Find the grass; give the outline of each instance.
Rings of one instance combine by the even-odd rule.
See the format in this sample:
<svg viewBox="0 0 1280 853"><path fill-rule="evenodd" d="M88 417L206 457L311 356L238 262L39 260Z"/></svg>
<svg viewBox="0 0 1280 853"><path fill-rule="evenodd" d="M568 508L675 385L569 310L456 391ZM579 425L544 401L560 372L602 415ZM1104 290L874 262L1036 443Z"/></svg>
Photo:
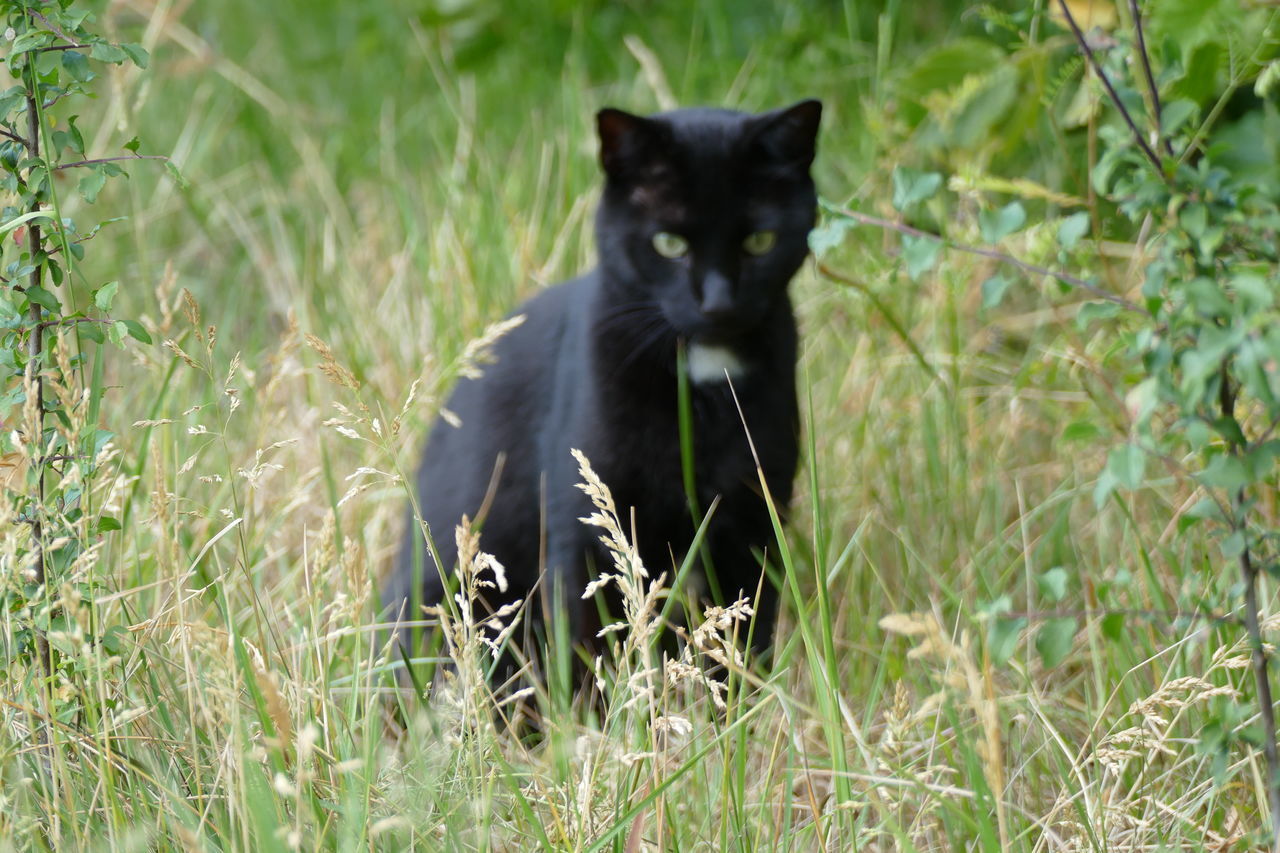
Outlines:
<svg viewBox="0 0 1280 853"><path fill-rule="evenodd" d="M957 221L973 228L988 173L1082 194L1080 140L1061 146L1047 130L1017 149L997 137L941 149L903 116L917 58L982 28L947 4L817 5L703 3L680 15L643 5L551 3L545 11L485 3L444 4L180 3L125 0L105 12L106 29L141 39L154 54L152 70L112 72L94 109L92 151L112 151L135 133L182 164L190 190L136 167L98 206L131 216L92 243L86 276L121 279L122 316L143 316L160 346L107 351L105 421L121 451L101 488L101 505L125 520L84 573L100 587L92 608L62 594L79 626L125 625L117 651L85 645L75 624L59 640L78 674L47 697L33 672L9 663L0 714L0 849L999 850L1246 849L1266 813L1260 760L1252 751L1216 751L1217 736L1249 726L1225 694L1249 691L1238 630L1166 613L1224 606L1231 582L1208 538L1170 523L1190 493L1173 481L1094 508L1092 486L1112 439L1122 439L1124 376L1073 319L1078 298L1023 284L998 311L980 307L989 262L957 254L913 283L888 236L860 230L822 260L857 286L805 271L793 286L805 334L801 369L808 453L780 566L784 602L774 661L765 671L742 671L725 639L744 624L722 613L702 639L725 666L664 671L638 636L628 640L617 672L603 672L604 712L554 680L527 699L548 723L536 744L503 733L479 674L485 652L475 624L459 624L449 647L464 665L433 701L394 690L393 663L377 644L375 587L399 541L406 472L470 341L524 297L591 264L590 220L596 183L591 115L606 102L643 112L674 100L764 108L815 95L827 103L817 175L824 196L886 212L891 165L941 161L976 178L960 188ZM1047 669L1029 639L1000 667L990 659L985 608L1005 595L1040 628L1048 610L1082 611L1071 654ZM634 580L636 623L654 607L647 588L667 566ZM1067 570L1066 598L1048 602L1039 581L1054 566ZM1044 256L1048 225L1014 239L1015 253Z"/></svg>

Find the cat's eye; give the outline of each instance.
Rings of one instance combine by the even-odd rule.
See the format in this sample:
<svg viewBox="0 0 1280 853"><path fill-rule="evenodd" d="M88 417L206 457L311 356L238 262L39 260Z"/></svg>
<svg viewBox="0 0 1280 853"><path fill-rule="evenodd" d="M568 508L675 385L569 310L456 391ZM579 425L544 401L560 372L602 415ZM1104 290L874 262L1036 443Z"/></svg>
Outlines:
<svg viewBox="0 0 1280 853"><path fill-rule="evenodd" d="M746 237L742 244L744 251L751 255L757 256L764 255L772 249L776 242L776 232L769 230L755 232Z"/></svg>
<svg viewBox="0 0 1280 853"><path fill-rule="evenodd" d="M688 242L683 238L669 232L657 232L651 240L655 251L660 255L669 259L681 259L689 252Z"/></svg>

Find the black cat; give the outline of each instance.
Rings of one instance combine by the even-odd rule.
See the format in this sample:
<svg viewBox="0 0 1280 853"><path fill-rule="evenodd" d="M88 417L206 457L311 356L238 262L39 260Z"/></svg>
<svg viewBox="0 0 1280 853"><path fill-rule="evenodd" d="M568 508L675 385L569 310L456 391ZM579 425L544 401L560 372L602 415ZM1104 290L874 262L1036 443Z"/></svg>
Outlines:
<svg viewBox="0 0 1280 853"><path fill-rule="evenodd" d="M580 600L591 567L611 565L593 530L578 520L591 513L570 448L581 448L612 492L625 522L634 507L639 551L654 576L682 557L696 533L682 481L676 372L678 346L685 346L691 401L697 499L704 510L719 496L706 539L724 604L758 589L753 645L758 650L770 644L778 592L762 575L758 552L772 552L774 536L743 422L751 433L771 495L780 511L789 502L798 453L798 416L795 386L797 331L786 287L808 254L807 236L815 221L816 195L810 173L822 104L811 100L758 116L720 109L682 109L645 118L606 108L596 117L605 185L595 224L600 266L580 278L548 289L517 309L526 321L499 341L483 378L461 380L447 405L463 425L435 424L416 481L421 507L447 573L455 562L454 528L464 514L474 517L489 496L480 545L505 565L510 590L492 605L555 589L553 607L566 607L574 640L589 644L600 624L596 602ZM418 604L438 604L443 596L441 578L412 520L385 601L391 617L417 618ZM533 601L527 613L538 615L545 609Z"/></svg>

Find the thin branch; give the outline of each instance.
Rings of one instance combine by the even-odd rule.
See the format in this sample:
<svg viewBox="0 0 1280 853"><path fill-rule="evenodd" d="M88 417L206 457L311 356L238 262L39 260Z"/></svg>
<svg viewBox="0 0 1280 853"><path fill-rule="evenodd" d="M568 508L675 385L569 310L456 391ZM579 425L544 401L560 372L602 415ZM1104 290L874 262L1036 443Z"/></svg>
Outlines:
<svg viewBox="0 0 1280 853"><path fill-rule="evenodd" d="M1269 670L1269 658L1264 644L1258 612L1258 568L1254 563L1248 539L1247 494L1243 485L1231 494L1233 512L1231 526L1234 534L1243 537L1243 546L1238 558L1245 599L1245 626L1251 649L1251 663L1256 685L1262 746L1266 769L1265 786L1267 790L1272 830L1271 851L1280 853L1280 755L1277 751L1277 732ZM1231 381L1230 361L1226 361L1221 368L1221 385L1218 402L1221 416L1233 419L1238 389ZM1229 439L1229 453L1238 458L1244 450L1244 443L1237 439Z"/></svg>
<svg viewBox="0 0 1280 853"><path fill-rule="evenodd" d="M1155 81L1145 40L1140 9L1138 5L1138 0L1129 0L1130 11L1136 35L1138 52L1141 61L1155 119L1157 140L1162 143L1166 152L1170 157L1174 157L1175 153L1169 139L1163 136L1161 127L1162 117L1162 108L1158 88Z"/></svg>
<svg viewBox="0 0 1280 853"><path fill-rule="evenodd" d="M13 141L25 147L29 147L27 140L20 136L3 128L0 128L0 135Z"/></svg>
<svg viewBox="0 0 1280 853"><path fill-rule="evenodd" d="M1149 145L1106 74L1071 12L1066 0L1058 0L1059 5L1081 49L1105 88L1113 104L1121 114L1132 131L1133 137L1144 154L1164 181L1169 184L1169 177L1165 174L1159 158Z"/></svg>
<svg viewBox="0 0 1280 853"><path fill-rule="evenodd" d="M28 7L25 11L32 16L38 19L51 31L68 43L67 48L78 48L85 47L63 31L58 25L42 14L34 9Z"/></svg>
<svg viewBox="0 0 1280 853"><path fill-rule="evenodd" d="M906 328L870 288L848 276L834 270L819 261L817 268L822 275L840 284L854 288L864 295L880 313L911 352L923 369L937 382L945 384L945 382L910 335Z"/></svg>
<svg viewBox="0 0 1280 853"><path fill-rule="evenodd" d="M82 160L58 165L54 167L54 171L73 168L112 162L138 160L163 160L168 161L170 158L164 155L138 155L128 155Z"/></svg>
<svg viewBox="0 0 1280 853"><path fill-rule="evenodd" d="M40 368L43 348L43 330L41 326L41 306L32 299L29 308L28 319L36 326L28 340L26 374L25 381L36 399L38 415L36 424L31 425L39 434L32 438L39 443L45 424L43 372ZM34 561L32 569L36 584L43 588L46 604L51 597L46 574L46 556L41 515L44 511L46 500L44 466L36 459L36 493L33 497L36 505L31 530ZM28 150L31 158L39 158L41 127L37 77L32 63L28 61L23 69L24 82L28 84L25 107L27 116L29 141ZM36 631L37 651L43 672L52 687L53 667L52 648L44 632ZM42 234L38 218L28 225L29 248L34 258L42 248ZM27 290L39 288L42 282L43 264L36 263L29 274ZM40 210L39 199L33 195L30 210L35 212Z"/></svg>
<svg viewBox="0 0 1280 853"><path fill-rule="evenodd" d="M1138 304L1103 289L1092 283L1073 275L1039 266L993 249L970 246L949 241L938 235L898 222L843 208L833 207L834 211L860 223L890 230L915 237L925 237L938 240L954 250L987 258L1016 267L1029 274L1050 277L1072 287L1084 290L1099 298L1135 312L1146 313Z"/></svg>

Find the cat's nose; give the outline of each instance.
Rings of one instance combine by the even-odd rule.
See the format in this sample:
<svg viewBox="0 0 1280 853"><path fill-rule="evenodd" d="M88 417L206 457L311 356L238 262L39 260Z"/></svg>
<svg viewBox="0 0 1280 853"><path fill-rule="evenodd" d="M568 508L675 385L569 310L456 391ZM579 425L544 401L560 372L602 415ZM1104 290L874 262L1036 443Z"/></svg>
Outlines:
<svg viewBox="0 0 1280 853"><path fill-rule="evenodd" d="M732 318L735 309L731 285L727 278L717 273L709 273L704 279L702 285L701 313L711 322L720 322Z"/></svg>

